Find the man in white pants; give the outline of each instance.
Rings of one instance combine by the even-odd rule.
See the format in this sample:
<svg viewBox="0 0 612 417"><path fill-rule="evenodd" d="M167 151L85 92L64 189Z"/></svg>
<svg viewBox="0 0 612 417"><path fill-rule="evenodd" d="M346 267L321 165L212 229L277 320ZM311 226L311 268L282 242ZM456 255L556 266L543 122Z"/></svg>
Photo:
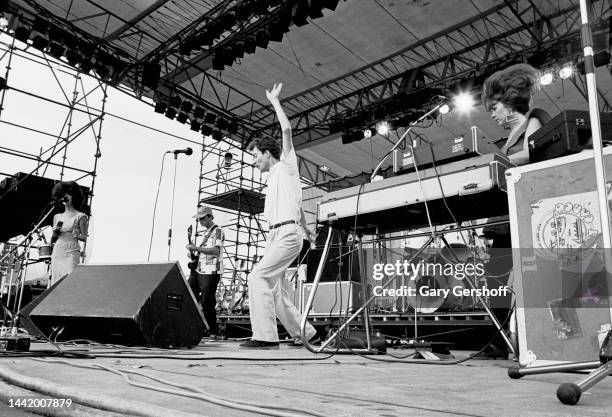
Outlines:
<svg viewBox="0 0 612 417"><path fill-rule="evenodd" d="M253 334L251 340L239 346L246 348L277 349L279 345L276 316L291 336L297 339L300 334L301 315L289 298L281 283L287 269L301 251L303 238L298 226L302 228L309 241L314 241L315 234L307 227L302 204L302 193L296 154L292 141L291 125L281 106L279 99L282 83L274 85L272 91L266 91L266 96L275 109L282 131L282 151L277 141L270 138L255 139L247 148L255 155L255 164L261 172L269 172L266 194L264 214L269 224L269 233L264 256L249 275L249 294L250 316ZM316 338L316 331L312 325L307 324L306 334L309 340Z"/></svg>

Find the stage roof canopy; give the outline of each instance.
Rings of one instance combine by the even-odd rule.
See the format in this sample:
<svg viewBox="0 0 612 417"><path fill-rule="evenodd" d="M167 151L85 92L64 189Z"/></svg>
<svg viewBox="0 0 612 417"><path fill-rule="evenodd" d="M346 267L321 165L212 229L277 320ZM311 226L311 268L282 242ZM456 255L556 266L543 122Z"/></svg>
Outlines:
<svg viewBox="0 0 612 417"><path fill-rule="evenodd" d="M37 19L51 22L52 26L40 31L52 42L53 26L74 34L82 56L87 50L85 44L95 45L94 68L106 53L122 63L108 82L159 102L170 102L175 95L194 104L187 112L190 120L198 106L240 126L227 135L243 143L254 135L279 135L273 111L266 101L264 90L277 82L283 82L282 103L293 125L303 176L313 181L371 171L403 131L403 127L385 137L378 134L344 145L341 140L343 130L357 131L374 125L376 121L391 118L405 124L434 102L438 95L450 95L456 88L478 82L495 70L514 62L527 61L543 69L557 67L568 61L580 62L580 11L576 0L347 0L129 0L106 1L96 0L15 0L9 4L10 27L26 26L36 31ZM435 143L468 133L472 125L478 126L491 140L505 135L480 105L468 114L451 113L413 130ZM543 86L533 103L554 115L565 109L587 109L585 77L579 76ZM609 50L610 5L606 0L593 1L593 25L596 52ZM612 83L609 68L603 66L597 69L600 109L610 111ZM75 47L74 39L62 38L68 50ZM259 44L253 54L246 51L254 42ZM155 80L156 64L161 79Z"/></svg>

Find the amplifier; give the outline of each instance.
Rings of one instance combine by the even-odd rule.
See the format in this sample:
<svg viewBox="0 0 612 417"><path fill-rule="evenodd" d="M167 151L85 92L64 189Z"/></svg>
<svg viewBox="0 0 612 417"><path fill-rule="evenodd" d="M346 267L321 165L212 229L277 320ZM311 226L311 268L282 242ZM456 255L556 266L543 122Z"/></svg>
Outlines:
<svg viewBox="0 0 612 417"><path fill-rule="evenodd" d="M455 161L470 158L483 154L499 152L499 148L486 138L479 130L476 126L472 126L469 134L459 136L441 141L435 144L426 144L422 146L402 150L396 149L393 154L393 169L395 174L400 174L415 171L415 164L418 169L422 169L438 165L446 164Z"/></svg>
<svg viewBox="0 0 612 417"><path fill-rule="evenodd" d="M592 136L589 113L588 111L570 110L564 110L535 132L529 137L530 163L543 161L579 152L586 148L592 147ZM608 141L612 140L612 113L600 113L600 119L603 141Z"/></svg>
<svg viewBox="0 0 612 417"><path fill-rule="evenodd" d="M342 315L351 313L357 310L362 304L361 284L353 282L343 281L338 282L327 282L319 283L309 315L314 316ZM302 305L305 306L312 290L313 284L304 284L302 295Z"/></svg>

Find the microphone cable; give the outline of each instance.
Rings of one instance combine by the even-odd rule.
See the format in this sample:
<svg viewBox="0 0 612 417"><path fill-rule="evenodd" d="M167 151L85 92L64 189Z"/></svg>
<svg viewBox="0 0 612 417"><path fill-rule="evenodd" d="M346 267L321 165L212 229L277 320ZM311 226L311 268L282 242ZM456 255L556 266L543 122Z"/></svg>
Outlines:
<svg viewBox="0 0 612 417"><path fill-rule="evenodd" d="M149 262L151 253L153 237L154 230L155 224L155 219L158 200L163 174L165 159L166 155L169 153L168 151L163 154L159 179L157 189L154 205L153 212L151 228L151 232L149 245L147 258L147 262Z"/></svg>

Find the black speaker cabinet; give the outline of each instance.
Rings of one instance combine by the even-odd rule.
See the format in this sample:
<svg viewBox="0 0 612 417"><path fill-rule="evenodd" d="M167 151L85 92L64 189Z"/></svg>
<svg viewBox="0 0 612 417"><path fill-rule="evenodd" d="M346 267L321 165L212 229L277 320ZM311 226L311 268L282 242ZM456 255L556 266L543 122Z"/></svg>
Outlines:
<svg viewBox="0 0 612 417"><path fill-rule="evenodd" d="M186 281L183 276L178 263L158 263L154 264L110 265L80 265L69 275L60 281L23 309L25 317L24 323L32 322L45 336L53 340L64 340L84 339L107 343L168 348L173 347L191 347L197 345L203 336L205 329L205 320Z"/></svg>

